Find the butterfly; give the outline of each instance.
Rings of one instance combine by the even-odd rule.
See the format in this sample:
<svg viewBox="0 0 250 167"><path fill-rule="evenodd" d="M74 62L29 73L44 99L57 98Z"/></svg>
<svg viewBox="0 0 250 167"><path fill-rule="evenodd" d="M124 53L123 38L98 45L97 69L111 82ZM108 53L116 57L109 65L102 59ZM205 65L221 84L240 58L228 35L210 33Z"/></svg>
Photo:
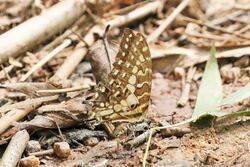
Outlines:
<svg viewBox="0 0 250 167"><path fill-rule="evenodd" d="M125 29L123 35L119 50L116 56L115 62L113 64L113 68L108 75L106 79L102 79L94 89L95 93L95 99L91 102L92 110L89 114L89 119L95 122L96 124L106 122L114 123L117 122L136 122L143 116L147 109L149 105L151 88L152 74L152 65L149 47L144 37L141 33L135 33L129 29Z"/></svg>

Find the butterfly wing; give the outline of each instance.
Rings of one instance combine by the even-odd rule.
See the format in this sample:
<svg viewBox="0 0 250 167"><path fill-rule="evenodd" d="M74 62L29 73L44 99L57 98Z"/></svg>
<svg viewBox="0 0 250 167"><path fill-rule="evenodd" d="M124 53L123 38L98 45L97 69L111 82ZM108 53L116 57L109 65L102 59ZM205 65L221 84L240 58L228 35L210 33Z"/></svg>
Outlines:
<svg viewBox="0 0 250 167"><path fill-rule="evenodd" d="M119 51L116 57L115 63L113 64L113 68L108 76L106 81L101 81L96 88L96 97L93 103L93 111L95 115L95 118L103 120L109 120L113 121L122 119L129 120L137 117L142 115L146 110L148 106L150 98L151 85L152 75L152 65L149 48L145 39L140 33L134 34L132 30L128 29L125 29Z"/></svg>

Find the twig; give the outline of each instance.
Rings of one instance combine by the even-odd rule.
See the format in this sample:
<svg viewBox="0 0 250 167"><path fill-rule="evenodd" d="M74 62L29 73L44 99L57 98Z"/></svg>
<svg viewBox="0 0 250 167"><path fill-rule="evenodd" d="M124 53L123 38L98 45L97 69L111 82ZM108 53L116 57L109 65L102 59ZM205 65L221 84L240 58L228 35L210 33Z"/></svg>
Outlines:
<svg viewBox="0 0 250 167"><path fill-rule="evenodd" d="M17 164L22 155L23 152L29 140L29 135L27 131L26 130L22 130L22 131L17 132L12 138L9 144L2 157L0 164L1 167L15 167Z"/></svg>
<svg viewBox="0 0 250 167"><path fill-rule="evenodd" d="M52 149L47 149L49 150L44 150L36 152L29 153L29 156L41 156L51 154L55 153L54 152L54 150Z"/></svg>
<svg viewBox="0 0 250 167"><path fill-rule="evenodd" d="M242 11L237 11L235 12L229 13L226 17L224 16L217 18L217 17L213 20L210 21L210 24L215 25L220 25L228 21L229 20L234 19L234 18L239 16L245 13ZM238 18L237 21L239 21Z"/></svg>
<svg viewBox="0 0 250 167"><path fill-rule="evenodd" d="M1 63L1 68L9 82L11 81L11 79L8 73L5 69L3 65Z"/></svg>
<svg viewBox="0 0 250 167"><path fill-rule="evenodd" d="M188 71L186 82L183 88L181 97L180 98L178 102L178 105L183 107L184 106L185 106L189 98L190 89L191 85L191 82L195 73L196 69L196 67L194 68L191 66Z"/></svg>
<svg viewBox="0 0 250 167"><path fill-rule="evenodd" d="M149 130L148 130L143 133L132 140L124 144L124 147L127 149L131 149L140 145L146 141L149 137L151 129ZM152 136L156 134L157 132L157 130L154 130L152 134Z"/></svg>
<svg viewBox="0 0 250 167"><path fill-rule="evenodd" d="M223 32L224 33L230 34L240 38L250 40L250 37L245 36L241 34L238 34L232 31L227 30L217 26L211 25L213 24L204 23L200 21L184 16L181 17L184 19L184 20L198 24L202 26L205 26L212 29Z"/></svg>
<svg viewBox="0 0 250 167"><path fill-rule="evenodd" d="M105 50L105 51L107 55L108 61L109 61L110 71L112 70L112 64L110 59L110 55L109 55L107 47L107 42L106 44L107 39L105 38L107 38L107 34L109 30L110 26L111 25L107 25L107 27L105 29L104 33L103 38L102 38Z"/></svg>
<svg viewBox="0 0 250 167"><path fill-rule="evenodd" d="M60 89L55 89L41 90L37 90L36 93L62 93L71 92L78 91L86 89L88 89L91 87L88 85L83 85L79 86L70 88Z"/></svg>
<svg viewBox="0 0 250 167"><path fill-rule="evenodd" d="M0 113L4 113L13 109L22 109L28 107L26 106L32 107L30 106L35 106L36 104L40 104L44 102L47 102L55 100L58 98L58 95L53 95L55 96L38 97L39 98L28 99L24 101L19 102L12 104L4 105L1 107L0 108ZM2 122L1 118L0 117L0 122Z"/></svg>
<svg viewBox="0 0 250 167"><path fill-rule="evenodd" d="M115 15L119 15L123 14L132 10L140 7L141 6L146 4L147 3L149 2L147 1L141 1L143 2L139 2L135 4L130 5L126 7L116 10L113 11L112 9L109 13L104 14L105 19L106 17L110 17Z"/></svg>
<svg viewBox="0 0 250 167"><path fill-rule="evenodd" d="M182 12L189 3L190 0L183 0L175 10L168 16L167 17L165 21L151 34L149 36L147 39L148 44L149 43L155 41L160 35L174 20L178 15L178 14Z"/></svg>
<svg viewBox="0 0 250 167"><path fill-rule="evenodd" d="M248 4L249 5L236 4L234 6L235 9L243 10L247 10L247 12L250 8L250 5Z"/></svg>
<svg viewBox="0 0 250 167"><path fill-rule="evenodd" d="M72 42L73 41L69 39L65 39L62 44L57 47L43 58L43 59L33 66L26 74L21 77L20 81L22 82L26 80L30 75L38 69L40 68L51 59L64 49L69 46Z"/></svg>
<svg viewBox="0 0 250 167"><path fill-rule="evenodd" d="M250 47L243 47L241 48L232 49L228 50L219 52L217 52L216 56L217 60L218 58L222 58L235 57L235 58L242 57L244 55L248 55L248 54L250 51ZM192 66L196 64L202 63L208 60L208 54L204 55L198 55L198 54L193 52L193 54L191 55L192 52L190 52L186 59L184 59L182 63L184 68ZM189 50L186 50L187 53L189 53Z"/></svg>
<svg viewBox="0 0 250 167"><path fill-rule="evenodd" d="M86 129L77 129L73 130L65 131L64 136L68 143L70 143L74 141L81 141L85 138L90 137L102 137L106 138L108 137L106 133L103 131L94 131ZM54 143L56 142L60 142L61 140L61 139L55 136L54 136L50 138L44 143L41 144L50 146Z"/></svg>
<svg viewBox="0 0 250 167"><path fill-rule="evenodd" d="M2 67L2 70L0 72L0 80L6 78L9 80L7 77L9 77L7 75L14 67L14 65L10 65L6 67Z"/></svg>

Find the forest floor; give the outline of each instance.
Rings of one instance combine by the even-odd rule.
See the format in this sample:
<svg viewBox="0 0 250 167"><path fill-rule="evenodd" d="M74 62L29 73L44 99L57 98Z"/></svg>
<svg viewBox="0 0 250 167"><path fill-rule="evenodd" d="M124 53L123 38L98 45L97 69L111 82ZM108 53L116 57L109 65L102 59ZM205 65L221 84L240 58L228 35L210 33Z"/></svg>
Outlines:
<svg viewBox="0 0 250 167"><path fill-rule="evenodd" d="M152 137L147 158L143 160L147 147L148 134L142 142L128 149L124 143L138 140L139 135L149 132L150 128L174 125L192 118L197 102L198 95L207 60L209 60L210 49L213 45L217 48L216 56L222 84L223 98L250 84L250 28L249 0L221 1L212 0L154 1L124 0L114 1L87 1L67 0L63 1L53 0L19 0L15 1L1 0L0 5L1 12L0 20L0 135L0 166L11 161L8 158L12 151L7 151L11 141L17 140L16 149L12 149L13 159L10 166L34 166L49 167L117 166L121 167L146 165L156 167L223 166L245 167L250 165L250 120L249 113L235 116L221 117L207 117L200 121L202 127L188 122L174 128L166 128L156 132ZM90 110L87 103L97 81L102 81L110 71L110 62L114 62L114 57L119 49L117 43L121 42L121 37L125 28L129 28L142 34L146 39L151 52L152 64L152 85L149 106L143 118L138 124L144 125L142 129L127 127L128 132L115 139L109 136L101 125L93 129L89 128L88 119ZM231 113L243 111L249 111L249 86L243 93L241 100L231 104L219 106L219 110ZM218 98L216 92L213 97L209 92L217 91L220 95L216 75L209 79L208 88L215 88L207 91L208 95L201 99L205 103ZM60 157L53 148L54 143L64 141L70 145L69 154ZM25 135L17 137L18 132L24 132ZM34 158L29 162L30 155Z"/></svg>

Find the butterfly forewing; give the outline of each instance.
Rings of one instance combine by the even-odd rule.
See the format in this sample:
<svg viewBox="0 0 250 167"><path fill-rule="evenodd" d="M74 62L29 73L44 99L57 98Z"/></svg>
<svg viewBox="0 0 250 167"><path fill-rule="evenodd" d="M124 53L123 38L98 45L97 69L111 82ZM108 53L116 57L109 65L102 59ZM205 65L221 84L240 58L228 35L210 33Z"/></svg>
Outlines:
<svg viewBox="0 0 250 167"><path fill-rule="evenodd" d="M140 33L134 34L132 30L128 29L125 29L120 48L115 61L113 65L113 68L108 76L107 80L100 82L96 88L96 98L93 104L93 111L96 118L102 120L109 120L114 121L118 120L123 119L130 121L132 119L142 115L148 107L150 97L152 74L152 66L149 48L144 37Z"/></svg>

